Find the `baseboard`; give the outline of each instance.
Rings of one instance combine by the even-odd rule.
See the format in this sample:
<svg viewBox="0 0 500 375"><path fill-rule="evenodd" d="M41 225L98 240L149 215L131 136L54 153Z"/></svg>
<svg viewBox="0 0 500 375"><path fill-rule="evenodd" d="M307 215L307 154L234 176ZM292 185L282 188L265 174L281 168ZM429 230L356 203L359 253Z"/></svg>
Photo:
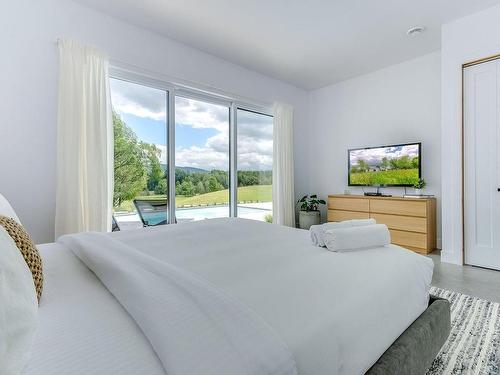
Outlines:
<svg viewBox="0 0 500 375"><path fill-rule="evenodd" d="M455 252L445 251L447 250L442 250L441 253L441 262L446 263L454 264L462 266L463 264L461 257L459 258Z"/></svg>

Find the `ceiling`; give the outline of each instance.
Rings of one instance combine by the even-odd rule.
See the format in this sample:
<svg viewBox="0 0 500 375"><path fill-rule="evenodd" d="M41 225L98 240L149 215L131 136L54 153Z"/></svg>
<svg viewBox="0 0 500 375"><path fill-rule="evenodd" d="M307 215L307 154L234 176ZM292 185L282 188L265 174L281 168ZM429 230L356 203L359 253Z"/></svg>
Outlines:
<svg viewBox="0 0 500 375"><path fill-rule="evenodd" d="M133 24L150 30L250 69L281 80L307 90L318 88L426 54L440 49L440 28L442 24L500 3L499 0L270 0L78 0L76 1ZM426 32L410 38L405 32L412 26L426 26Z"/></svg>

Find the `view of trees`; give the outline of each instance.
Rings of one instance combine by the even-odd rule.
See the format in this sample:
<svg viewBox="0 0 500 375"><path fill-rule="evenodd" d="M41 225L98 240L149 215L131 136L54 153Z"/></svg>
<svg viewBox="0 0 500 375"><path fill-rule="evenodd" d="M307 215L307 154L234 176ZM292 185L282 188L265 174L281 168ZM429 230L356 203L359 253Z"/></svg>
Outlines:
<svg viewBox="0 0 500 375"><path fill-rule="evenodd" d="M176 183L176 195L191 196L229 189L229 176L227 171L217 170L192 172L186 171L181 167L176 169L175 177ZM238 186L268 185L272 185L272 171L238 171L237 177L238 179ZM157 186L155 194L166 194L166 182Z"/></svg>
<svg viewBox="0 0 500 375"><path fill-rule="evenodd" d="M161 152L155 145L140 141L134 132L117 114L113 112L114 146L114 207L120 206L125 201L130 200L139 195L165 195L167 191L166 170L160 163ZM191 196L229 189L229 176L227 171L217 170L206 171L202 170L191 171L181 167L177 167L175 175L175 183L176 195ZM237 171L238 186L272 185L272 171Z"/></svg>
<svg viewBox="0 0 500 375"><path fill-rule="evenodd" d="M361 159L357 160L357 165L351 166L351 173L362 173L370 171L370 168L377 167L381 170L385 170L400 169L404 170L409 169L415 169L419 167L419 157L410 157L405 155L398 158L390 158L384 157L378 165L370 165L365 161Z"/></svg>
<svg viewBox="0 0 500 375"><path fill-rule="evenodd" d="M119 206L123 201L133 199L139 192L143 191L148 179L146 168L144 147L130 127L127 126L115 112L113 112L114 148L114 195L113 202L114 206Z"/></svg>

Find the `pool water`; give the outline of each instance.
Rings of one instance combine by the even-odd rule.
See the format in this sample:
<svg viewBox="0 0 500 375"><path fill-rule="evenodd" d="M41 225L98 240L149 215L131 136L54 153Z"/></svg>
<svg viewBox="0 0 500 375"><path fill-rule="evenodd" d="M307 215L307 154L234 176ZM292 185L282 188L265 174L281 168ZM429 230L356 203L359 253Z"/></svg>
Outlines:
<svg viewBox="0 0 500 375"><path fill-rule="evenodd" d="M194 208L176 208L176 218L180 221L194 221L217 218L229 217L229 206L225 205L217 206ZM260 220L264 220L265 216L272 213L272 209L262 208L258 208L242 206L238 206L238 216L244 218L250 218ZM167 212L156 212L154 213L144 215L145 220L147 220L150 225L156 225L167 219Z"/></svg>

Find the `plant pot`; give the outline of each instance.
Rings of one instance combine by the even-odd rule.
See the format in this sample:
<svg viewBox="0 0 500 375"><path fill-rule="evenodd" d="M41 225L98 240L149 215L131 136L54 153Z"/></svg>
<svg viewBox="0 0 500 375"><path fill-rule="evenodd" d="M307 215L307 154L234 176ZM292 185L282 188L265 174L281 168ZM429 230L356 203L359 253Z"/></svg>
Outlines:
<svg viewBox="0 0 500 375"><path fill-rule="evenodd" d="M320 224L320 211L299 211L299 227L302 229L306 229L308 230L312 225L316 225Z"/></svg>
<svg viewBox="0 0 500 375"><path fill-rule="evenodd" d="M422 195L422 193L423 189L414 189L415 195Z"/></svg>

